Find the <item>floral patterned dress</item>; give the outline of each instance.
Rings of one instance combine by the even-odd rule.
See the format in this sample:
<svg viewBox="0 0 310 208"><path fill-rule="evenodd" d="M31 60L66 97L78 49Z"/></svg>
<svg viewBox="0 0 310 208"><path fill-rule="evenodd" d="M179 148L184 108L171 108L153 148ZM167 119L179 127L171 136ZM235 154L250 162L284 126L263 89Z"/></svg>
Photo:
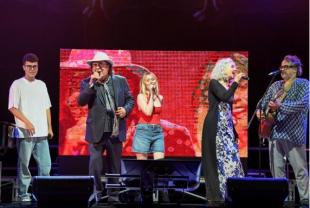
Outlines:
<svg viewBox="0 0 310 208"><path fill-rule="evenodd" d="M223 198L225 198L226 185L228 177L244 177L244 174L239 155L238 145L235 143L235 139L233 131L233 124L231 107L228 103L224 102L220 102L219 105L218 116L218 120L216 140L216 152L217 160L218 174L220 186L220 191Z"/></svg>

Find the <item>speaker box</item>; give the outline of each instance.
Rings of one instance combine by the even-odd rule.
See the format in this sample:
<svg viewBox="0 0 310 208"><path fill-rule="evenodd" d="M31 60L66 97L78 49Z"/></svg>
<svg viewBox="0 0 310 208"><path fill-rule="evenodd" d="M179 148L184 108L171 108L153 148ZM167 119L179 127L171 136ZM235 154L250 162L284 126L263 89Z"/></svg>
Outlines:
<svg viewBox="0 0 310 208"><path fill-rule="evenodd" d="M43 207L87 207L90 198L94 192L95 185L94 184L94 176L37 176L33 178L32 185L32 190L34 197L37 201L38 206Z"/></svg>
<svg viewBox="0 0 310 208"><path fill-rule="evenodd" d="M284 201L288 195L289 189L289 183L287 179L283 178L231 178L233 177L227 179L227 199L232 203L234 207L283 207Z"/></svg>

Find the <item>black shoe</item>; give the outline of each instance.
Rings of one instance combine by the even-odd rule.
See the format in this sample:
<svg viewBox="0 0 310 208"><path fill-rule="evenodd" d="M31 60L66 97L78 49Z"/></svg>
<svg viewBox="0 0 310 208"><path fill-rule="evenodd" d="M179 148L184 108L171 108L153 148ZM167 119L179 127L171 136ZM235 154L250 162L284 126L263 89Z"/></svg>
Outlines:
<svg viewBox="0 0 310 208"><path fill-rule="evenodd" d="M91 199L93 200L88 201L88 207L97 207L98 203L99 202L94 199L96 198Z"/></svg>
<svg viewBox="0 0 310 208"><path fill-rule="evenodd" d="M136 203L140 203L141 202L140 197L141 197L140 194L141 196L140 190L138 190L135 192L135 196L134 201Z"/></svg>
<svg viewBox="0 0 310 208"><path fill-rule="evenodd" d="M97 193L96 197L95 195L94 197L95 193L93 193L93 194L90 198L88 203L88 207L97 207L97 206L100 201L102 197L102 193Z"/></svg>
<svg viewBox="0 0 310 208"><path fill-rule="evenodd" d="M97 196L96 201L99 202L100 202L101 199L103 195L101 194L103 193L98 193Z"/></svg>
<svg viewBox="0 0 310 208"><path fill-rule="evenodd" d="M108 206L114 206L115 205L120 204L122 203L118 200L116 200L110 201L108 199Z"/></svg>
<svg viewBox="0 0 310 208"><path fill-rule="evenodd" d="M206 205L208 207L223 207L224 206L224 202L222 201L217 201L207 200Z"/></svg>
<svg viewBox="0 0 310 208"><path fill-rule="evenodd" d="M117 194L115 195L109 195L108 198L108 206L113 206L115 204L120 204L119 197L119 195Z"/></svg>

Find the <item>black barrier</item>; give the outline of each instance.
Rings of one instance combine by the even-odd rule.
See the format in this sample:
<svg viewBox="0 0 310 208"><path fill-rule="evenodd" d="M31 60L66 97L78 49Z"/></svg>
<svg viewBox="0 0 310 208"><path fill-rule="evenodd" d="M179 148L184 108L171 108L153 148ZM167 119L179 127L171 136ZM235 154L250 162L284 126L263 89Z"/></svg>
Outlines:
<svg viewBox="0 0 310 208"><path fill-rule="evenodd" d="M279 207L283 208L284 200L288 197L289 184L288 180L284 178L231 178L233 177L227 179L227 199L232 202L234 207L272 207L274 208Z"/></svg>
<svg viewBox="0 0 310 208"><path fill-rule="evenodd" d="M93 176L37 176L33 178L32 186L33 186L32 190L34 197L37 201L38 207L88 207L88 202L90 198L94 192L94 180Z"/></svg>
<svg viewBox="0 0 310 208"><path fill-rule="evenodd" d="M153 196L154 191L161 191L166 194L168 190L172 190L187 194L199 199L205 200L205 198L203 197L189 192L195 190L200 186L201 160L175 160L171 159L151 160L153 159L146 160L126 159L122 159L121 164L121 174L106 174L106 177L114 177L121 178L121 183L116 187L125 188L128 190L140 190L140 203L147 204L157 203L158 198ZM106 188L114 188L115 184L106 184ZM180 203L184 198L182 197L176 200ZM168 201L167 198L164 200Z"/></svg>
<svg viewBox="0 0 310 208"><path fill-rule="evenodd" d="M15 124L7 122L1 121L0 122L1 127L0 130L1 137L0 140L0 147L9 148L14 148L16 145L16 139L14 133L14 129L16 128Z"/></svg>

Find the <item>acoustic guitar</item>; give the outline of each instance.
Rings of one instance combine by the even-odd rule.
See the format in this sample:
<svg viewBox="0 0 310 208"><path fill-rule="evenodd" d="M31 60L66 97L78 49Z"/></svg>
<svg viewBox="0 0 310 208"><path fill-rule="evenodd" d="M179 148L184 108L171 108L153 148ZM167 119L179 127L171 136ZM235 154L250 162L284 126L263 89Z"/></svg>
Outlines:
<svg viewBox="0 0 310 208"><path fill-rule="evenodd" d="M271 113L270 110L270 109L267 104L267 106L264 112L265 120L261 120L260 125L260 130L259 134L261 138L265 138L269 139L270 136L274 125L275 119L275 113ZM274 102L283 95L284 91L282 88L281 90L276 93L276 94L270 101Z"/></svg>

